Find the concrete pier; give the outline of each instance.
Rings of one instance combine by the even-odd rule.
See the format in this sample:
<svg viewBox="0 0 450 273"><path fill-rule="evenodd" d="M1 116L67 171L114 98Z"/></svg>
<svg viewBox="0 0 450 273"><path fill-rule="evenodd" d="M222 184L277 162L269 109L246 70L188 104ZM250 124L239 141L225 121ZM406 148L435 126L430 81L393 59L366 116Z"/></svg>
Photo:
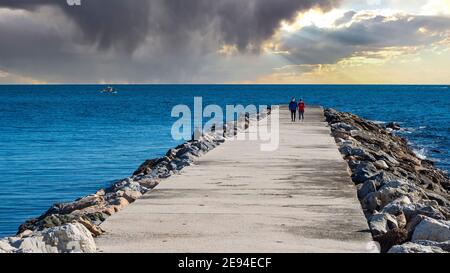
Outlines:
<svg viewBox="0 0 450 273"><path fill-rule="evenodd" d="M108 218L101 226L108 232L95 240L100 252L328 252L368 252L372 241L366 220L356 196L356 189L351 180L344 162L325 122L322 108L308 108L305 123L292 123L287 109L280 109L280 148L274 152L262 152L258 141L235 141L227 142L200 158L195 165L183 169L182 174L173 176L165 180L153 190L122 211Z"/></svg>

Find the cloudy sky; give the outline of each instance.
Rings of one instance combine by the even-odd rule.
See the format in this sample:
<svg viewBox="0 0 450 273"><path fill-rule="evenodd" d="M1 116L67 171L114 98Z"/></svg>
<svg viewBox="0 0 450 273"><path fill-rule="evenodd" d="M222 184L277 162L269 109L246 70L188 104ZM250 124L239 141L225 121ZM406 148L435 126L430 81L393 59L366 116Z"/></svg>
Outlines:
<svg viewBox="0 0 450 273"><path fill-rule="evenodd" d="M450 0L219 0L81 0L81 6L69 6L65 0L0 0L0 83L428 83L450 84Z"/></svg>

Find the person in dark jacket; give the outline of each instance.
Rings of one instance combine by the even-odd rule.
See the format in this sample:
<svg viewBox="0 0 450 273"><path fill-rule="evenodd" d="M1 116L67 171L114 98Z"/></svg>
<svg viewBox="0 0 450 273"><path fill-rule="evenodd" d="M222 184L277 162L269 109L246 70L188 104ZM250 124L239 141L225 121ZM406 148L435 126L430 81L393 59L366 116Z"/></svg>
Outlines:
<svg viewBox="0 0 450 273"><path fill-rule="evenodd" d="M294 122L296 121L296 117L297 107L296 99L294 98L293 97L289 105L289 109L291 112L291 121Z"/></svg>
<svg viewBox="0 0 450 273"><path fill-rule="evenodd" d="M300 99L299 103L298 104L299 117L299 121L304 121L305 105L305 101L304 103L303 99Z"/></svg>

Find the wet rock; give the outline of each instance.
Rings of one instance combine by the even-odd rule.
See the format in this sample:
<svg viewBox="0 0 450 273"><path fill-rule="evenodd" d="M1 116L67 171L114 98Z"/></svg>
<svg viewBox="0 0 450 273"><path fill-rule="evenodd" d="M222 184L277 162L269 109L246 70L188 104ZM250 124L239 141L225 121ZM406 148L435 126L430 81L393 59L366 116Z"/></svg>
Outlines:
<svg viewBox="0 0 450 273"><path fill-rule="evenodd" d="M386 128L389 128L395 131L397 131L401 129L401 127L398 123L394 122L390 122L386 124Z"/></svg>
<svg viewBox="0 0 450 273"><path fill-rule="evenodd" d="M350 132L353 130L357 130L357 128L351 125L341 122L337 123L335 123L331 126L333 130L341 130L345 131Z"/></svg>
<svg viewBox="0 0 450 273"><path fill-rule="evenodd" d="M432 218L427 217L421 221L415 228L412 237L412 241L425 240L439 242L444 242L450 240L450 221L445 221L432 219Z"/></svg>

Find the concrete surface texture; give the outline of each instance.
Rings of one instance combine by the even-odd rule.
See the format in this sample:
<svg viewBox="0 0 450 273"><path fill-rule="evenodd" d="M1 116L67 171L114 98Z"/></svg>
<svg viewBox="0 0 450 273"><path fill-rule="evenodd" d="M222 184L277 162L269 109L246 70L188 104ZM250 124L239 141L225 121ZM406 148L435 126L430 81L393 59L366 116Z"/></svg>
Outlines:
<svg viewBox="0 0 450 273"><path fill-rule="evenodd" d="M280 111L280 148L273 152L262 152L258 141L245 140L227 142L199 159L194 165L184 169L180 175L175 175L164 181L153 190L122 211L107 219L101 226L108 232L95 240L100 252L270 252L372 252L372 240L366 220L356 196L356 189L350 179L346 164L342 158L324 120L322 108L307 108L305 123L292 123L289 112L283 107Z"/></svg>

